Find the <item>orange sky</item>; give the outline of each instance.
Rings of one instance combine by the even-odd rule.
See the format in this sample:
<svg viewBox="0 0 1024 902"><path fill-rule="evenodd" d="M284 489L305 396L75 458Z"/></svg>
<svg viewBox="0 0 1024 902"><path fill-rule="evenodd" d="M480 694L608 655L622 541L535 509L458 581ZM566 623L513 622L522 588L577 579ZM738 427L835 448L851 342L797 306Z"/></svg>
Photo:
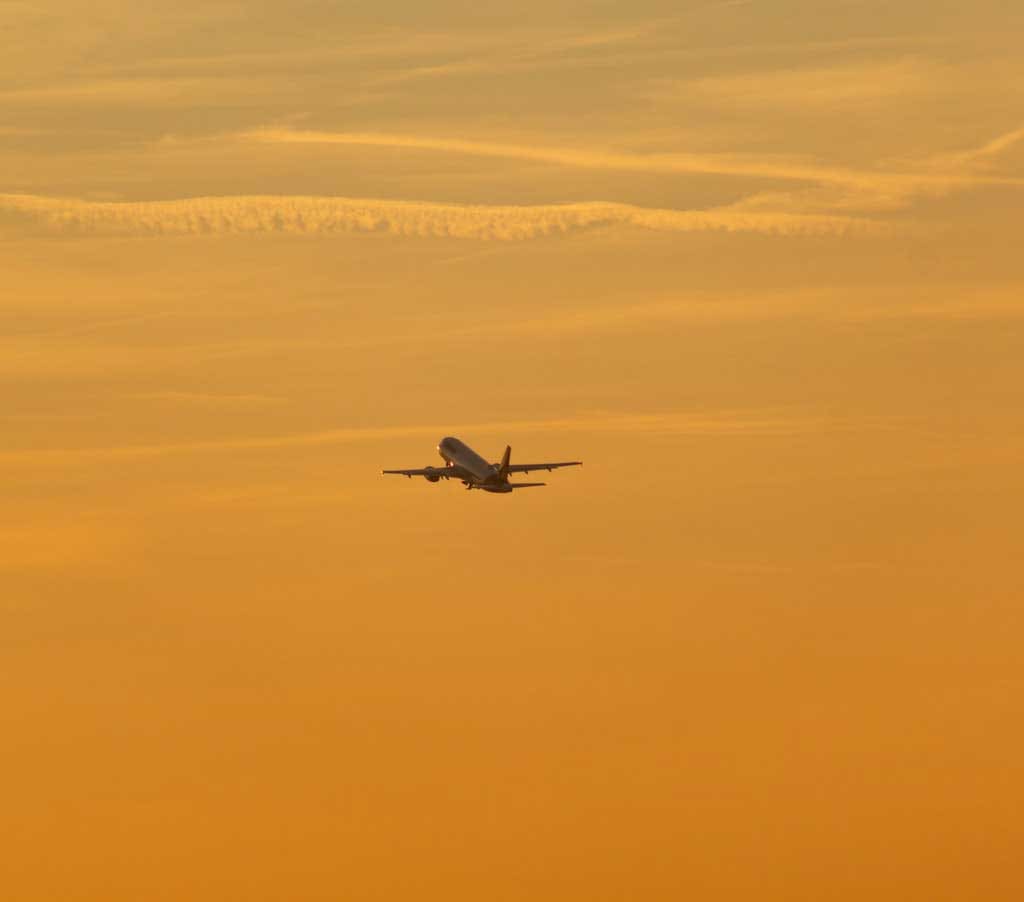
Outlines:
<svg viewBox="0 0 1024 902"><path fill-rule="evenodd" d="M0 478L1 761L0 886L16 902L198 902L306 900L910 900L1021 899L1024 795L1019 526L1024 483L1024 286L1019 225L1024 183L1024 17L1003 2L667 3L420 4L102 3L0 3L6 49L0 61ZM515 460L583 458L585 467L548 475L549 487L504 497L379 476L380 468L431 465L445 433L496 459L507 442Z"/></svg>

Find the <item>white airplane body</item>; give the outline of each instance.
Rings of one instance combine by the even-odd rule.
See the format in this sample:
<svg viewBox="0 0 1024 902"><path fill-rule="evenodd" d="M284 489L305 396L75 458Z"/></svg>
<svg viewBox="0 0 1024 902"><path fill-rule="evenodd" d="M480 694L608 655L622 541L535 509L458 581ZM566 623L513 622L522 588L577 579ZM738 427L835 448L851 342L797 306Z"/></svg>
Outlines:
<svg viewBox="0 0 1024 902"><path fill-rule="evenodd" d="M518 488L542 486L546 483L510 483L507 476L512 473L528 473L534 470L545 470L552 471L557 468L582 465L582 461L576 461L530 464L510 464L511 448L507 447L500 463L494 464L489 463L466 444L453 437L444 437L436 447L446 464L442 467L427 467L418 469L382 470L383 474L403 475L408 477L421 476L431 482L437 482L441 479L459 479L469 490L478 489L492 493L509 493Z"/></svg>

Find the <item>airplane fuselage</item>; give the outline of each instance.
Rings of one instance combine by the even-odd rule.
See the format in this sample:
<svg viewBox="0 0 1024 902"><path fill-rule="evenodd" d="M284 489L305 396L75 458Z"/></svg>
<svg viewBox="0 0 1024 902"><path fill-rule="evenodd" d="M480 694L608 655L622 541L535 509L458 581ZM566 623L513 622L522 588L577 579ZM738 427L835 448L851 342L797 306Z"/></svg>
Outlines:
<svg viewBox="0 0 1024 902"><path fill-rule="evenodd" d="M499 466L489 463L465 443L453 437L446 437L436 446L440 456L445 460L446 466L457 471L456 476L468 487L496 493L505 493L513 491L507 480L499 477Z"/></svg>

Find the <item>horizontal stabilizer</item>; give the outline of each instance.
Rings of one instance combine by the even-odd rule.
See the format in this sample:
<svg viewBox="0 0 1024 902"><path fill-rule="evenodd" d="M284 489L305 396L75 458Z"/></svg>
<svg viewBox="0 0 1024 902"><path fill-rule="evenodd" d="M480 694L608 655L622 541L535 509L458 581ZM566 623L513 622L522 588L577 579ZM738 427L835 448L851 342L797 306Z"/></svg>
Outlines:
<svg viewBox="0 0 1024 902"><path fill-rule="evenodd" d="M546 483L511 483L507 483L511 489L515 489L529 487L534 487L545 486Z"/></svg>

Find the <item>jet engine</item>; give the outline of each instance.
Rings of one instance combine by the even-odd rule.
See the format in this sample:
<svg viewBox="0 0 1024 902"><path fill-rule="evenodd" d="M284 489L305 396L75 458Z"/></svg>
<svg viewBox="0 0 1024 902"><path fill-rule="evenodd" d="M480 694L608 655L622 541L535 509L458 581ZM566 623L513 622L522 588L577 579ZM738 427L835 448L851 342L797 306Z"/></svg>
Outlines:
<svg viewBox="0 0 1024 902"><path fill-rule="evenodd" d="M441 474L437 472L437 468L427 465L425 468L424 478L430 482L436 483L441 479Z"/></svg>

